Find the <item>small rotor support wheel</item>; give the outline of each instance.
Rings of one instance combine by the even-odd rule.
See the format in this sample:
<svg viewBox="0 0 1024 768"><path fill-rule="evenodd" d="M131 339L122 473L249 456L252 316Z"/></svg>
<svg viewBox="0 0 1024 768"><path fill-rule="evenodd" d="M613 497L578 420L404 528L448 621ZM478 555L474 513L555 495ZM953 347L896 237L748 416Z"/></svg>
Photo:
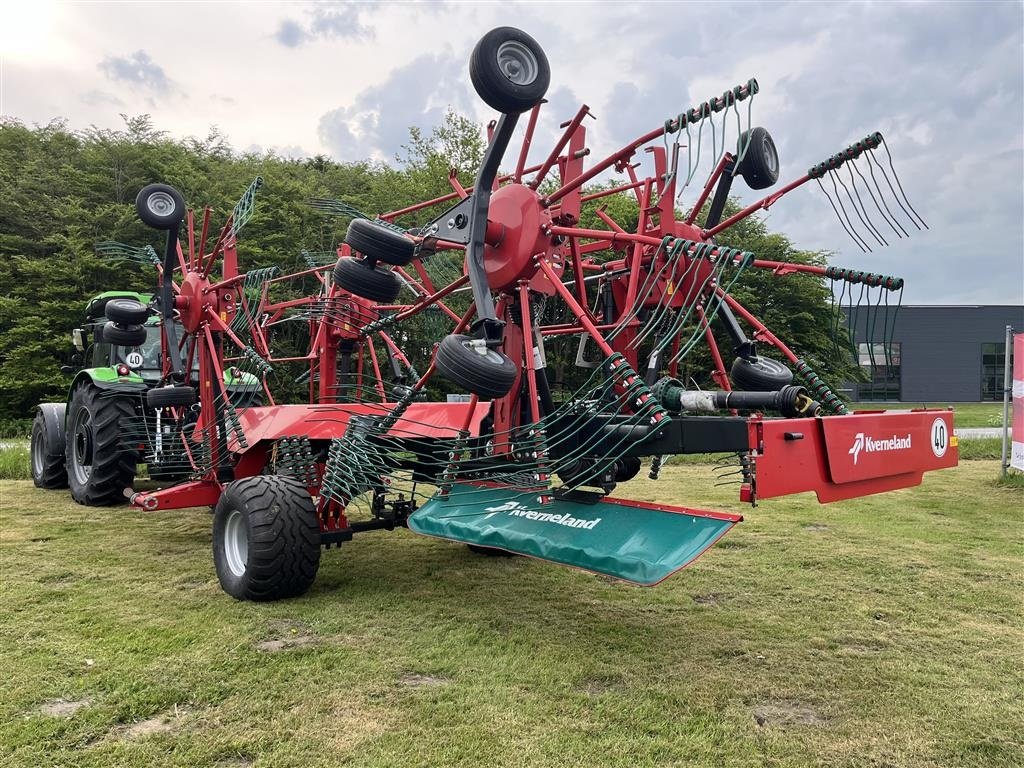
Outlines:
<svg viewBox="0 0 1024 768"><path fill-rule="evenodd" d="M141 220L150 227L162 230L169 230L179 225L184 218L186 211L186 207L182 195L173 187L168 184L149 184L139 192L136 199L136 210Z"/></svg>
<svg viewBox="0 0 1024 768"><path fill-rule="evenodd" d="M470 61L470 76L474 87L481 99L493 108L503 113L518 114L531 109L543 99L550 82L550 68L547 58L539 44L530 36L521 30L511 27L500 27L487 32L477 44L472 53Z"/></svg>
<svg viewBox="0 0 1024 768"><path fill-rule="evenodd" d="M391 303L397 298L402 286L401 281L395 273L378 265L371 265L367 262L353 257L341 257L336 264L333 275L335 285L357 296L379 303Z"/></svg>
<svg viewBox="0 0 1024 768"><path fill-rule="evenodd" d="M496 399L508 394L518 375L518 369L507 356L487 346L485 341L460 334L450 334L442 340L436 351L435 362L439 373L482 399Z"/></svg>

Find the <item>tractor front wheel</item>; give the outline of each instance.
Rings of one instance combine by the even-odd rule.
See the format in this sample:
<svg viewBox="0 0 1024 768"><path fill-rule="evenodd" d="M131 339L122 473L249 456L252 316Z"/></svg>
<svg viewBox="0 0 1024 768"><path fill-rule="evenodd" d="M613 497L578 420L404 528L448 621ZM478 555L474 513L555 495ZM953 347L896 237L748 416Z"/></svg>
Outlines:
<svg viewBox="0 0 1024 768"><path fill-rule="evenodd" d="M314 581L320 562L320 529L312 499L304 485L291 477L263 475L237 480L226 486L215 508L213 530L213 555L218 578L224 591L239 600L268 601L298 596L306 592Z"/></svg>
<svg viewBox="0 0 1024 768"><path fill-rule="evenodd" d="M54 444L60 442L49 435L42 412L37 412L33 422L31 437L31 469L34 486L45 489L59 489L68 487L65 460L64 445Z"/></svg>
<svg viewBox="0 0 1024 768"><path fill-rule="evenodd" d="M135 412L131 399L119 394L103 391L90 384L78 388L73 394L67 413L66 448L65 456L68 482L72 497L76 502L89 506L111 505L125 500L124 490L131 487L135 476L138 453L123 444L122 435L129 430L130 422Z"/></svg>

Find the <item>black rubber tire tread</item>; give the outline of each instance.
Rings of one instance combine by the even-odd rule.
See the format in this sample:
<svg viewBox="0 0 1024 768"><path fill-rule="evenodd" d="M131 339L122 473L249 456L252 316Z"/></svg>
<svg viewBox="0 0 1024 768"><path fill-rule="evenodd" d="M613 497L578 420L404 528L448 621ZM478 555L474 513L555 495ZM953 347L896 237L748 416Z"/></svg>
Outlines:
<svg viewBox="0 0 1024 768"><path fill-rule="evenodd" d="M352 220L347 231L345 241L351 248L359 253L385 263L398 266L404 266L411 262L415 255L415 243L400 233L370 220L357 218Z"/></svg>
<svg viewBox="0 0 1024 768"><path fill-rule="evenodd" d="M334 284L356 295L380 303L391 303L398 297L402 284L399 278L392 272L378 265L371 268L364 262L353 257L341 257L336 264L333 274Z"/></svg>
<svg viewBox="0 0 1024 768"><path fill-rule="evenodd" d="M292 477L261 475L235 481L226 486L215 508L213 530L213 550L218 579L226 592L238 600L269 601L298 596L308 591L317 574L321 555L320 530L313 501L305 487ZM232 573L225 559L222 542L228 516L232 509L238 509L245 516L249 533L247 560L244 574L239 577Z"/></svg>
<svg viewBox="0 0 1024 768"><path fill-rule="evenodd" d="M517 557L518 554L501 549L472 544L466 544L469 550L477 554L490 557Z"/></svg>
<svg viewBox="0 0 1024 768"><path fill-rule="evenodd" d="M102 337L102 341L108 343L119 346L134 347L140 346L146 342L147 337L147 333L145 329L142 325L129 325L125 326L109 321L103 326Z"/></svg>
<svg viewBox="0 0 1024 768"><path fill-rule="evenodd" d="M435 357L435 361L438 371L448 379L483 399L496 399L508 394L514 383L518 374L518 369L510 359L500 352L494 353L500 356L501 360L498 364L464 345L471 340L471 337L459 334L450 334L440 341Z"/></svg>
<svg viewBox="0 0 1024 768"><path fill-rule="evenodd" d="M766 129L758 126L747 131L739 138L738 147L742 147L745 141L749 141L746 152L739 167L739 172L751 189L760 190L770 187L777 182L779 175L779 164L777 151L773 139Z"/></svg>
<svg viewBox="0 0 1024 768"><path fill-rule="evenodd" d="M542 48L533 38L521 30L511 27L498 27L486 33L475 46L470 57L470 78L477 93L484 102L500 112L518 114L531 109L543 99L550 83L550 66ZM511 82L498 67L497 54L499 47L507 41L516 41L528 47L537 59L538 71L534 81L524 86Z"/></svg>
<svg viewBox="0 0 1024 768"><path fill-rule="evenodd" d="M794 375L790 369L778 361L762 356L751 358L736 357L731 368L730 377L734 387L741 390L753 392L775 391L792 383Z"/></svg>
<svg viewBox="0 0 1024 768"><path fill-rule="evenodd" d="M180 192L170 185L157 183L144 186L136 196L136 210L142 222L151 227L162 230L170 229L181 223L186 213L185 203ZM175 203L173 210L166 215L161 216L149 210L145 203L149 196L158 192L163 192L169 195Z"/></svg>
<svg viewBox="0 0 1024 768"><path fill-rule="evenodd" d="M642 464L640 457L624 457L616 462L615 469L614 478L617 483L624 483L634 478L640 471Z"/></svg>
<svg viewBox="0 0 1024 768"><path fill-rule="evenodd" d="M30 463L33 482L36 487L51 490L68 488L67 476L65 464L65 446L51 446L47 436L47 431L43 415L37 412L32 425L30 451ZM40 461L41 466L37 468L35 459L37 447L41 450Z"/></svg>
<svg viewBox="0 0 1024 768"><path fill-rule="evenodd" d="M65 454L68 482L72 497L77 503L89 506L107 506L127 501L122 492L133 485L138 455L123 444L122 437L135 413L133 399L103 391L91 385L85 385L74 392L67 410L66 450ZM71 467L74 461L75 419L80 408L90 408L93 441L92 468L88 481L80 486L77 482Z"/></svg>
<svg viewBox="0 0 1024 768"><path fill-rule="evenodd" d="M189 406L194 404L197 399L195 387L180 385L168 387L155 387L146 391L146 402L148 407L153 409L167 407Z"/></svg>
<svg viewBox="0 0 1024 768"><path fill-rule="evenodd" d="M104 314L108 320L123 326L142 325L149 316L149 309L143 304L135 299L114 297L108 300L104 308Z"/></svg>

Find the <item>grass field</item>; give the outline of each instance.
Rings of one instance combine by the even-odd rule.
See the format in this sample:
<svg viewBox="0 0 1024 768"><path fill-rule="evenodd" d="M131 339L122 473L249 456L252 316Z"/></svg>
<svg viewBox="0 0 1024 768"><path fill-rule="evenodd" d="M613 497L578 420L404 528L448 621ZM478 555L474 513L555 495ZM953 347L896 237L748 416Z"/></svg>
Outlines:
<svg viewBox="0 0 1024 768"><path fill-rule="evenodd" d="M712 488L708 466L672 466L658 483L634 480L631 497L742 511L748 518L699 561L658 588L641 589L522 558L483 558L462 547L409 534L369 534L325 555L317 583L305 598L273 604L239 604L221 593L212 569L207 510L148 515L125 508L89 509L23 481L0 482L1 606L0 764L7 766L756 766L1017 766L1024 764L1022 488L996 484L997 462L975 461L927 477L923 487L824 507L807 495L744 509L735 499L735 488Z"/></svg>

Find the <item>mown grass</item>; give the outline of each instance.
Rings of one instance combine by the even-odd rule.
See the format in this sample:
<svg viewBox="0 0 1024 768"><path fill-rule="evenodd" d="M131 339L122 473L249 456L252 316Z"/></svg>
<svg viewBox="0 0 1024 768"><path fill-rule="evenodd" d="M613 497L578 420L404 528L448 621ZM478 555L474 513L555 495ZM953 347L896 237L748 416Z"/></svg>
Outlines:
<svg viewBox="0 0 1024 768"><path fill-rule="evenodd" d="M941 408L952 407L955 413L954 418L955 427L962 428L973 428L998 427L1002 426L1002 418L1003 406L1001 402L950 403L870 402L852 403L849 407L853 410L879 410L921 408ZM1012 421L1012 405L1010 411Z"/></svg>
<svg viewBox="0 0 1024 768"><path fill-rule="evenodd" d="M960 438L958 442L960 460L1000 460L1002 455L1002 439L998 438Z"/></svg>
<svg viewBox="0 0 1024 768"><path fill-rule="evenodd" d="M0 482L0 651L5 677L0 696L0 764L7 766L664 766L1017 766L1024 763L1022 700L1022 488L998 485L996 463L979 461L928 476L919 488L822 507L810 496L770 501L752 510L735 501L735 488L714 488L708 466L668 466L658 483L640 479L620 489L623 496L744 512L748 519L690 568L655 589L637 588L530 560L478 557L463 547L399 532L366 535L325 555L318 580L305 598L273 604L237 603L221 593L210 563L210 513L203 509L157 514L76 506L63 493L38 491L26 482Z"/></svg>

